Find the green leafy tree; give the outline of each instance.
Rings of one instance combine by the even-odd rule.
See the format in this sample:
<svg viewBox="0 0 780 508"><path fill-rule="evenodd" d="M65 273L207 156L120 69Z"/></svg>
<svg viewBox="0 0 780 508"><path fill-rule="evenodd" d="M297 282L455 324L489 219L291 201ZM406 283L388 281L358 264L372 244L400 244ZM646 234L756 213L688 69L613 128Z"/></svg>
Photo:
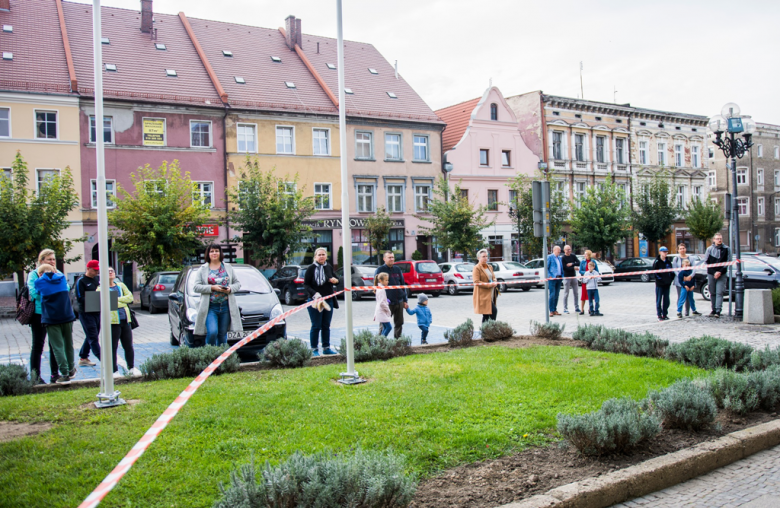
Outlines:
<svg viewBox="0 0 780 508"><path fill-rule="evenodd" d="M412 254L411 259L414 260L421 260L423 259L423 255L419 250L415 250Z"/></svg>
<svg viewBox="0 0 780 508"><path fill-rule="evenodd" d="M616 243L630 234L630 210L623 190L613 183L609 175L603 185L589 187L584 197L577 205L572 208L570 223L574 239L581 245L587 246L593 251L611 254L613 248Z"/></svg>
<svg viewBox="0 0 780 508"><path fill-rule="evenodd" d="M724 216L719 204L708 199L703 202L697 197L691 202L685 215L686 223L690 233L697 238L701 240L706 240L711 238L717 233L723 229Z"/></svg>
<svg viewBox="0 0 780 508"><path fill-rule="evenodd" d="M517 175L509 185L510 190L514 191L516 197L509 205L515 208L514 227L518 232L518 237L523 246L524 253L529 254L534 257L542 251L542 238L533 236L533 227L532 179L526 175ZM551 193L549 213L550 223L550 238L559 238L563 232L569 213L568 204L563 193L554 191L551 187ZM544 176L538 172L536 180L551 180L551 175Z"/></svg>
<svg viewBox="0 0 780 508"><path fill-rule="evenodd" d="M113 248L122 260L136 262L149 277L154 272L163 270L180 269L185 259L195 255L202 244L201 240L202 235L198 228L210 216L208 206L198 200L194 200L195 184L191 181L189 172L182 173L177 159L169 164L165 160L159 168L153 168L148 164L131 174L134 189L130 190L118 185L120 199L116 203L116 208L109 213L110 233L114 240Z"/></svg>
<svg viewBox="0 0 780 508"><path fill-rule="evenodd" d="M485 215L487 207L483 205L475 207L462 195L460 185L456 184L453 190L449 191L449 183L443 178L439 178L433 190L434 197L427 202L428 215L415 215L418 219L431 223L430 227L422 226L421 231L425 234L436 238L436 243L440 249L462 253L466 258L475 256L476 252L487 245L479 232L492 225L495 221L488 221Z"/></svg>
<svg viewBox="0 0 780 508"><path fill-rule="evenodd" d="M676 204L674 195L666 173L658 173L647 181L641 183L634 199L634 209L632 218L634 229L643 235L648 241L657 242L671 233L671 228L676 219L681 214Z"/></svg>
<svg viewBox="0 0 780 508"><path fill-rule="evenodd" d="M384 207L379 207L373 216L366 217L365 226L368 241L377 257L377 264L382 259L383 251L387 250L389 234L393 226L393 222L389 215L386 211Z"/></svg>
<svg viewBox="0 0 780 508"><path fill-rule="evenodd" d="M29 180L27 164L18 150L11 168L11 178L0 174L0 241L4 247L0 251L0 274L6 276L16 272L20 290L24 284L24 271L34 268L39 252L47 247L55 250L58 258L68 262L77 261L81 256L65 258L76 242L83 242L85 238L75 239L63 238L62 234L71 225L66 216L78 206L78 193L74 190L71 169L67 166L61 174L45 180L41 184L38 192L28 189Z"/></svg>
<svg viewBox="0 0 780 508"><path fill-rule="evenodd" d="M236 229L242 232L242 245L252 251L252 259L257 261L262 266L276 266L281 268L289 255L301 249L304 245L304 240L311 236L311 227L304 224L314 213L314 201L312 197L304 197L304 188L299 188L297 173L292 179L276 177L275 168L268 171L262 171L259 166L259 158L248 156L241 172L241 178L237 186L228 191L231 202L238 205L229 212L231 222Z"/></svg>

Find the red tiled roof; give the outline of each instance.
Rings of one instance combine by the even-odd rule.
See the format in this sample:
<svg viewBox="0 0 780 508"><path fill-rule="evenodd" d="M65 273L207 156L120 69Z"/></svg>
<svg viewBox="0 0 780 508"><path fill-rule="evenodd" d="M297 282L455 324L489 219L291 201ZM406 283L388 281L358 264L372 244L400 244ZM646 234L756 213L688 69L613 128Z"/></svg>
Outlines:
<svg viewBox="0 0 780 508"><path fill-rule="evenodd" d="M442 151L446 152L456 145L462 138L469 124L471 114L478 103L479 103L480 97L441 109L436 111L436 114L447 124L442 135Z"/></svg>
<svg viewBox="0 0 780 508"><path fill-rule="evenodd" d="M183 102L217 106L221 107L222 103L178 16L155 13L156 41L148 33L140 32L140 15L138 11L103 6L102 11L102 36L109 38L110 43L102 46L103 62L117 65L117 72L103 71L104 94L107 99L113 97L168 102ZM92 32L92 5L63 2L63 8L79 85L79 93L91 96L94 92ZM165 69L174 69L179 77L168 77ZM166 51L156 49L155 43L166 44Z"/></svg>
<svg viewBox="0 0 780 508"><path fill-rule="evenodd" d="M11 12L0 12L0 24L13 26L13 33L0 32L0 51L13 53L13 60L0 60L0 90L31 91L54 93L70 93L70 84L65 54L56 6L54 0L10 0Z"/></svg>

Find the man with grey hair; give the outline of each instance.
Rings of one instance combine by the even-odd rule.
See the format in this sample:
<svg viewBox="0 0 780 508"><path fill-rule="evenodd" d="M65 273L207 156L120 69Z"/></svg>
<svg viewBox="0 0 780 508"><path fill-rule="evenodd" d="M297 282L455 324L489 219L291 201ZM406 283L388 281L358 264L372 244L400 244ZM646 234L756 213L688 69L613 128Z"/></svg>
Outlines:
<svg viewBox="0 0 780 508"><path fill-rule="evenodd" d="M557 311L557 307L562 280L563 272L563 266L560 257L561 250L560 246L555 245L552 252L547 259L547 277L553 279L548 282L549 292L549 303L550 317L561 315Z"/></svg>
<svg viewBox="0 0 780 508"><path fill-rule="evenodd" d="M719 267L708 267L707 272L708 286L712 308L711 317L719 318L722 310L723 296L727 283L727 266ZM729 251L727 246L723 245L722 235L718 233L713 237L713 241L704 254L705 264L709 265L711 264L727 262L729 259Z"/></svg>
<svg viewBox="0 0 780 508"><path fill-rule="evenodd" d="M561 259L563 267L563 274L565 278L563 283L564 293L563 305L564 313L568 315L568 296L570 291L572 292L575 312L579 314L579 299L578 282L576 278L576 273L579 263L577 256L572 254L572 249L570 245L564 245L564 254Z"/></svg>

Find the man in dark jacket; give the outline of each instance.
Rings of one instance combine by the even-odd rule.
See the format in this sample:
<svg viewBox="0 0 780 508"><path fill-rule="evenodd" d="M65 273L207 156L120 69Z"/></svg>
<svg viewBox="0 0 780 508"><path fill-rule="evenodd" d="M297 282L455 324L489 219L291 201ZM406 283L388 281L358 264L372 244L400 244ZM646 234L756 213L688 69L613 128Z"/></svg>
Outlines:
<svg viewBox="0 0 780 508"><path fill-rule="evenodd" d="M668 320L668 311L670 304L670 289L675 277L675 273L671 271L655 274L656 289L656 305L658 320L661 321ZM659 249L659 254L654 263L652 269L657 270L672 269L672 263L667 259L668 251L667 247L663 246Z"/></svg>
<svg viewBox="0 0 780 508"><path fill-rule="evenodd" d="M712 310L709 316L719 318L722 310L723 296L727 283L727 266L711 267L707 268L708 288L709 288ZM723 245L722 236L719 232L713 238L713 243L706 251L704 256L705 260L705 264L723 263L729 261L729 251L727 246Z"/></svg>
<svg viewBox="0 0 780 508"><path fill-rule="evenodd" d="M88 291L97 291L99 286L99 278L98 276L99 264L97 260L90 260L87 264L85 275L77 281L75 290L79 306L78 313L78 318L81 324L85 334L85 339L79 353L79 366L93 366L96 364L89 360L90 349L99 360L100 358L100 346L99 342L100 322L100 312L86 312L85 298Z"/></svg>
<svg viewBox="0 0 780 508"><path fill-rule="evenodd" d="M386 294L389 301L389 306L393 319L394 337L398 338L401 336L404 319L404 309L408 309L407 297L407 293L405 289L387 289ZM394 256L393 252L389 251L384 254L384 264L376 269L374 278L381 273L387 273L389 277L388 286L399 286L404 285L404 281L403 274L397 266L394 266Z"/></svg>

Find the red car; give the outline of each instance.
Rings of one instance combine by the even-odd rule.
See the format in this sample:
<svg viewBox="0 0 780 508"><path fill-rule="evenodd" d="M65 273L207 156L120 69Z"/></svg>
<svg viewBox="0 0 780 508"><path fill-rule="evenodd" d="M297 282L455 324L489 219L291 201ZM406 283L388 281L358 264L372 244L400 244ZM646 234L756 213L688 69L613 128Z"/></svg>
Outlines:
<svg viewBox="0 0 780 508"><path fill-rule="evenodd" d="M439 296L444 287L444 283L443 274L440 267L433 260L419 260L417 261L398 261L394 263L402 272L404 277L405 285L436 285L439 287L431 288L422 287L419 289L407 289L407 295L410 299L414 293L425 293L435 297Z"/></svg>

